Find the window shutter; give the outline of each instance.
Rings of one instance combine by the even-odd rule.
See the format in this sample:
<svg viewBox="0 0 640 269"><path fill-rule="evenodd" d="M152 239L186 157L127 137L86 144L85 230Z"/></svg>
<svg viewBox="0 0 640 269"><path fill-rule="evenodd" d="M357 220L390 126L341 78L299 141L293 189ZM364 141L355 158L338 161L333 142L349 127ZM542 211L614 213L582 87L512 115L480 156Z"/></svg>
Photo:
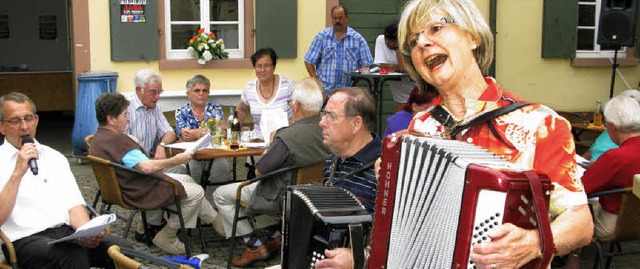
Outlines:
<svg viewBox="0 0 640 269"><path fill-rule="evenodd" d="M275 50L279 58L297 58L297 0L260 0L255 2L256 18L255 32L256 34L256 48L270 47Z"/></svg>
<svg viewBox="0 0 640 269"><path fill-rule="evenodd" d="M545 0L543 10L542 49L542 58L575 58L576 52L577 26L578 4L578 0Z"/></svg>
<svg viewBox="0 0 640 269"><path fill-rule="evenodd" d="M158 10L157 1L147 1L143 8L144 22L123 22L126 18L126 14L123 20L123 15L122 6L119 0L109 0L110 10L111 60L116 61L146 61L158 59L158 28L157 24ZM142 17L135 17L134 21L138 20Z"/></svg>

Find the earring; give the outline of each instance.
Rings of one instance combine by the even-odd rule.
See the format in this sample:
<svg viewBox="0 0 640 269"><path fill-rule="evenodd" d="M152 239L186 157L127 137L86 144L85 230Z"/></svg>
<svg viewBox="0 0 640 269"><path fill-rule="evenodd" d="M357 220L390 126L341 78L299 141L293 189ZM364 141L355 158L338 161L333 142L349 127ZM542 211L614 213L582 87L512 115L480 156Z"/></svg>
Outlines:
<svg viewBox="0 0 640 269"><path fill-rule="evenodd" d="M471 49L472 47L472 51L473 50L477 48L477 45L476 44L472 44Z"/></svg>

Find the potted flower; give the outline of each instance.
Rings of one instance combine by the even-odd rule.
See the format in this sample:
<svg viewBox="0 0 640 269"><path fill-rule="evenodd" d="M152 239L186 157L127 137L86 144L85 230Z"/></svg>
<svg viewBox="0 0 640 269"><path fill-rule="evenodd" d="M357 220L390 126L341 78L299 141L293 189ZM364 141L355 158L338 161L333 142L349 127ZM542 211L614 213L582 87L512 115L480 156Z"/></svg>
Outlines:
<svg viewBox="0 0 640 269"><path fill-rule="evenodd" d="M228 58L228 53L224 51L224 43L222 39L216 38L215 34L211 32L205 33L203 28L200 28L197 35L193 36L189 41L189 46L187 50L191 54L196 57L199 64L204 64L208 61L215 59L224 59Z"/></svg>

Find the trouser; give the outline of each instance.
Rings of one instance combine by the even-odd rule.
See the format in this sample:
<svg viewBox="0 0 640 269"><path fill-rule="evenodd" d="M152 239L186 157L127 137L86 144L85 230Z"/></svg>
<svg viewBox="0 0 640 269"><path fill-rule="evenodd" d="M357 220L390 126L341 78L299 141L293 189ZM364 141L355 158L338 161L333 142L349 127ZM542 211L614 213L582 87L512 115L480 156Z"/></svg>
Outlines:
<svg viewBox="0 0 640 269"><path fill-rule="evenodd" d="M605 210L600 205L599 201L595 200L596 201L589 200L589 204L591 205L593 210L594 232L596 237L608 237L612 235L615 229L617 221L618 215Z"/></svg>
<svg viewBox="0 0 640 269"><path fill-rule="evenodd" d="M187 198L181 200L181 209L185 224L185 228L195 228L198 216L204 223L213 223L217 213L212 206L204 197L204 191L201 186L194 181L190 176L179 174L166 174L170 177L180 182L183 186L187 194ZM160 224L162 217L162 210L151 210L146 212L148 223L156 225ZM167 221L167 225L172 228L176 229L180 228L179 218L176 214L172 214ZM170 206L167 208L175 210L176 206Z"/></svg>
<svg viewBox="0 0 640 269"><path fill-rule="evenodd" d="M235 203L237 188L240 183L232 183L234 184L229 184L218 187L213 194L213 199L221 218L225 233L225 237L229 238L231 235L235 210ZM249 234L253 232L253 229L248 221L245 219L237 222L236 236L241 236ZM247 203L254 192L258 183L257 182L243 187L241 194L241 201ZM260 227L265 227L279 223L277 217L266 215L261 215ZM240 207L239 217L245 216L245 209Z"/></svg>
<svg viewBox="0 0 640 269"><path fill-rule="evenodd" d="M111 259L107 253L107 249L112 245L118 245L122 247L133 248L131 244L123 238L114 236L110 234L105 234L101 243L95 248L86 248L75 241L62 242L49 245L48 242L67 236L74 233L73 229L70 226L64 225L56 228L50 228L39 233L17 240L13 243L17 256L19 268L27 269L28 268L87 268L94 267L115 268Z"/></svg>

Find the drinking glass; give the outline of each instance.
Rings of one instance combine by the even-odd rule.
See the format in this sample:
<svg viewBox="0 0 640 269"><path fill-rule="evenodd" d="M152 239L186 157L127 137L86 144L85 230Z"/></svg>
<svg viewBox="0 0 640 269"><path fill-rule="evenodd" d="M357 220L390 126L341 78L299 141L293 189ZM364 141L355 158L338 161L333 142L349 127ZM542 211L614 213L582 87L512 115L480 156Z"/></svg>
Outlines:
<svg viewBox="0 0 640 269"><path fill-rule="evenodd" d="M242 127L241 132L241 142L244 143L249 143L251 139L251 132L250 127Z"/></svg>

